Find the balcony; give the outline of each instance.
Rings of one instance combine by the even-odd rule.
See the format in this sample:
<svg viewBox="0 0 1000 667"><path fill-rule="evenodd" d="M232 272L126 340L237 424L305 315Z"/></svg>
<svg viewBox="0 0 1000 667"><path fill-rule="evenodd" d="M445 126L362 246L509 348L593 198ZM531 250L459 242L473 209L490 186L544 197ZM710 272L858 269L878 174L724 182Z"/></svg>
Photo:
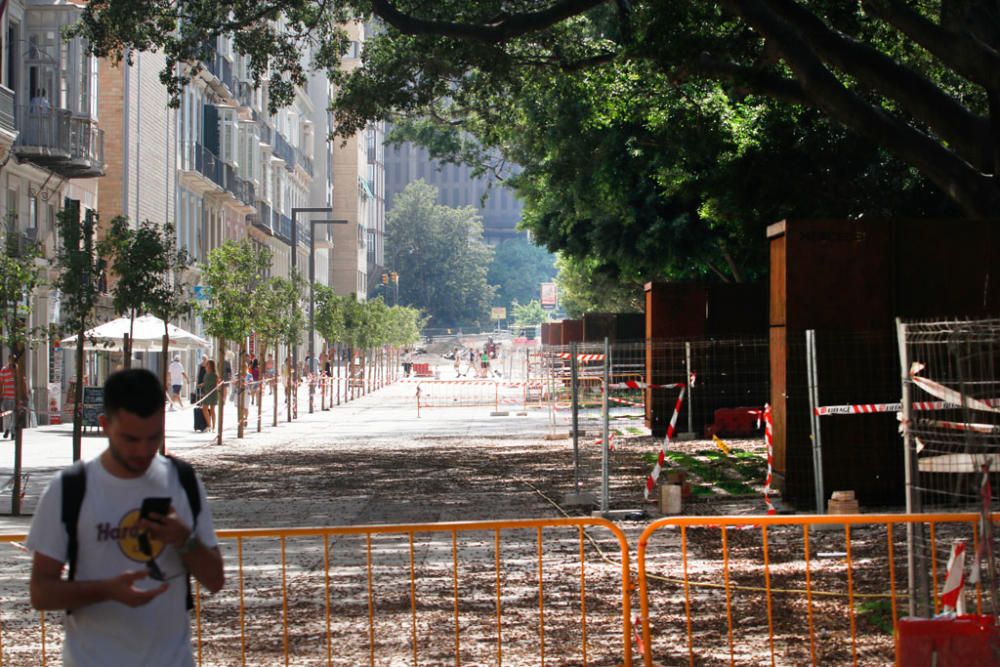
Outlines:
<svg viewBox="0 0 1000 667"><path fill-rule="evenodd" d="M313 177L314 174L313 169L313 163L312 159L308 157L301 151L297 151L297 159L298 163L309 176Z"/></svg>
<svg viewBox="0 0 1000 667"><path fill-rule="evenodd" d="M36 164L67 178L90 178L104 175L104 134L92 118L77 116L65 109L30 109L25 105L18 105L15 111L16 123L19 133L13 149L18 159Z"/></svg>
<svg viewBox="0 0 1000 667"><path fill-rule="evenodd" d="M298 231L297 239L299 246L309 250L310 245L311 227L311 223L308 221L297 221Z"/></svg>
<svg viewBox="0 0 1000 667"><path fill-rule="evenodd" d="M289 244L291 243L291 239L292 223L291 218L283 214L275 212L275 216L273 232L280 239Z"/></svg>
<svg viewBox="0 0 1000 667"><path fill-rule="evenodd" d="M272 226L273 218L272 210L268 204L261 202L257 204L257 214L250 217L253 225L269 234L273 234Z"/></svg>
<svg viewBox="0 0 1000 667"><path fill-rule="evenodd" d="M278 132L274 132L273 137L273 152L274 156L284 161L286 169L290 171L294 170L296 162L296 151L288 142L283 135Z"/></svg>
<svg viewBox="0 0 1000 667"><path fill-rule="evenodd" d="M4 86L0 85L0 131L8 133L13 136L17 134L17 129L15 121L14 96L14 92Z"/></svg>
<svg viewBox="0 0 1000 667"><path fill-rule="evenodd" d="M215 81L208 81L209 85L218 93L232 97L236 89L232 63L221 55L214 47L205 44L202 48L204 70L211 74Z"/></svg>

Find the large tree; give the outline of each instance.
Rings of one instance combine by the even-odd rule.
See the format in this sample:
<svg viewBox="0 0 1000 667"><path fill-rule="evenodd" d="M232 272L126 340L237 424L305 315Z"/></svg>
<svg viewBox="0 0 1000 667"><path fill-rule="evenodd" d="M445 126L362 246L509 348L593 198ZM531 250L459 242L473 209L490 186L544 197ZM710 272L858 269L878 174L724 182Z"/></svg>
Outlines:
<svg viewBox="0 0 1000 667"><path fill-rule="evenodd" d="M498 287L494 304L511 309L513 303L526 303L539 297L541 283L551 281L555 274L554 257L543 248L533 244L525 238L519 237L502 241L495 246L493 260L488 270L487 279L489 283Z"/></svg>
<svg viewBox="0 0 1000 667"><path fill-rule="evenodd" d="M471 207L453 208L437 204L438 190L421 180L412 183L396 196L393 208L386 218L386 266L400 275L399 296L401 303L421 309L430 316L432 325L436 327L451 327L484 324L488 321L488 309L493 300L494 289L487 281L486 276L493 250L483 242L481 220Z"/></svg>
<svg viewBox="0 0 1000 667"><path fill-rule="evenodd" d="M414 0L348 0L338 3L309 0L247 0L170 3L157 0L95 0L86 6L81 31L99 55L123 56L130 49L164 48L168 59L163 78L175 87L192 73L174 65L201 57L207 37L232 33L237 49L252 56L250 73L256 84L268 77L273 105L286 103L306 77L296 46L308 40L318 46L311 65L327 68L344 85L337 102L339 130L347 134L394 111L432 113L437 100L448 99L464 111L466 93L484 84L514 93L538 71L579 71L619 63L638 63L652 68L679 86L692 81L720 82L732 97L754 95L815 110L919 171L971 216L992 216L1000 205L1000 10L995 0L942 0L938 1L872 0L850 3L827 0L666 0L522 0L518 2L447 0L431 3ZM363 67L350 74L340 73L338 59L347 42L337 22L376 14L388 27L366 45Z"/></svg>

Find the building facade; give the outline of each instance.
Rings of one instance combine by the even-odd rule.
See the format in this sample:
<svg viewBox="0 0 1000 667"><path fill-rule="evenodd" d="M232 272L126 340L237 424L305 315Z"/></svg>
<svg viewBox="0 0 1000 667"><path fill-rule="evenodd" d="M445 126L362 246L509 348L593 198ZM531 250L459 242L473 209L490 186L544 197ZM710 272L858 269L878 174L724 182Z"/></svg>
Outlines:
<svg viewBox="0 0 1000 667"><path fill-rule="evenodd" d="M497 182L491 185L487 177L473 177L471 167L464 165L444 164L430 158L427 149L408 142L398 145L388 146L385 150L386 196L388 209L392 210L392 199L411 182L421 179L439 190L438 202L449 207L473 207L483 220L484 237L487 242L493 244L518 235L517 225L521 218L523 206L511 189Z"/></svg>
<svg viewBox="0 0 1000 667"><path fill-rule="evenodd" d="M82 40L62 41L62 28L78 20L83 1L11 0L3 4L0 80L0 200L8 230L40 242L45 259L38 261L44 285L53 284L59 242L55 217L70 199L99 216L99 236L114 216L126 215L134 226L144 221L174 224L178 243L196 262L192 282L198 283L197 263L206 261L210 251L228 241L249 238L272 253L271 275L290 276L293 269L308 277L310 259L315 261L314 279L364 300L370 275L381 269L384 202L380 159L382 138L378 127L360 134L344 147L329 139L333 120L327 109L332 91L324 74L314 75L296 94L292 104L273 115L268 112L268 86L253 89L248 72L248 59L235 52L231 39L220 37L206 47L207 58L180 94L179 107L171 108L165 86L158 80L165 63L163 53L133 53L131 65L91 58ZM73 354L58 348L59 333L34 342L27 368L32 401L41 424L62 406ZM43 285L32 298L30 326L43 330L60 320L58 295ZM87 376L98 383L116 362L106 353L89 355ZM356 67L364 37L364 26L348 26L355 43L343 66ZM348 225L316 225L317 242L312 244L313 219L349 219ZM194 314L177 324L202 335L202 324ZM136 364L158 369L158 354L137 355ZM110 297L104 294L99 320L111 319ZM309 209L328 208L330 213L305 213Z"/></svg>

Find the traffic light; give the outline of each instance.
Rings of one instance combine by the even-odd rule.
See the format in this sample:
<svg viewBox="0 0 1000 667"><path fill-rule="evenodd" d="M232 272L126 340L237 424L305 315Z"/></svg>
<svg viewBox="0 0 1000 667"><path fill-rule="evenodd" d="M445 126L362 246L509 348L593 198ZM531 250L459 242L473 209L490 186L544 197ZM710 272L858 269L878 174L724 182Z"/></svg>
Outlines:
<svg viewBox="0 0 1000 667"><path fill-rule="evenodd" d="M398 273L396 272L391 272L390 274L392 281L394 284L398 284L399 278Z"/></svg>
<svg viewBox="0 0 1000 667"><path fill-rule="evenodd" d="M382 276L382 281L383 285L387 285L389 276L385 273L383 273Z"/></svg>

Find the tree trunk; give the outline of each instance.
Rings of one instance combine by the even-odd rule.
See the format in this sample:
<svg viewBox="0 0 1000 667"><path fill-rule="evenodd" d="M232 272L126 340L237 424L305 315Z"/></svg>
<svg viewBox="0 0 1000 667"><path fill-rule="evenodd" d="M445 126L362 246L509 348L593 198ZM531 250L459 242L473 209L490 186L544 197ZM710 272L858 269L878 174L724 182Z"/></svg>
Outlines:
<svg viewBox="0 0 1000 667"><path fill-rule="evenodd" d="M237 394L236 392L238 425L237 434L238 439L244 438L244 421L246 418L244 402L245 393L248 389L245 383L244 362L246 343L246 338L240 340L237 365L233 372L237 373L236 380Z"/></svg>
<svg viewBox="0 0 1000 667"><path fill-rule="evenodd" d="M262 428L262 409L263 391L266 381L266 344L262 339L258 365L259 371L259 380L256 387L257 397L257 433L261 432Z"/></svg>
<svg viewBox="0 0 1000 667"><path fill-rule="evenodd" d="M21 503L22 487L21 480L23 449L23 428L22 424L26 423L26 412L24 408L27 400L24 391L24 350L23 345L19 345L20 349L14 367L15 397L15 408L12 416L14 440L14 467L12 483L12 489L11 512L13 516L19 516L21 511Z"/></svg>
<svg viewBox="0 0 1000 667"><path fill-rule="evenodd" d="M286 345L286 361L285 365L286 371L285 390L287 410L287 422L291 422L293 417L292 412L292 400L294 391L293 388L295 372L294 363L292 356L292 345Z"/></svg>
<svg viewBox="0 0 1000 667"><path fill-rule="evenodd" d="M281 367L279 363L279 357L280 343L274 342L274 358L273 371L274 375L272 379L273 383L272 391L273 397L273 405L272 426L276 427L278 423L278 410L279 406L278 395L278 389L281 383Z"/></svg>
<svg viewBox="0 0 1000 667"><path fill-rule="evenodd" d="M167 370L167 360L169 352L169 343L168 326L166 321L164 321L164 334L162 338L161 351L161 375L165 393L167 396L167 400L171 400L168 386L169 380ZM160 453L166 455L166 450L165 440L166 428L165 420L166 411L164 411L164 438L160 448Z"/></svg>
<svg viewBox="0 0 1000 667"><path fill-rule="evenodd" d="M76 375L77 379L74 398L73 419L72 458L74 462L80 459L82 455L83 399L83 391L84 349L85 327L81 326L77 334L76 367Z"/></svg>
<svg viewBox="0 0 1000 667"><path fill-rule="evenodd" d="M129 369L131 366L131 344L130 333L124 333L122 342L123 366L124 369Z"/></svg>
<svg viewBox="0 0 1000 667"><path fill-rule="evenodd" d="M226 342L224 338L219 338L219 343L217 367L218 388L217 397L217 405L218 409L217 420L218 433L217 438L217 444L221 445L223 441L223 421L226 397L225 372L225 362Z"/></svg>

